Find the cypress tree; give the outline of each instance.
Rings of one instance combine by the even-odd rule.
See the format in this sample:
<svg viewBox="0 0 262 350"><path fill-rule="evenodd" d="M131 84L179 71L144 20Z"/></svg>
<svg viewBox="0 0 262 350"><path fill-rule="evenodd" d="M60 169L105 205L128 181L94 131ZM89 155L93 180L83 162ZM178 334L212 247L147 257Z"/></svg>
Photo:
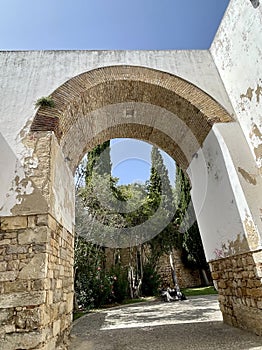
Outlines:
<svg viewBox="0 0 262 350"><path fill-rule="evenodd" d="M148 188L148 194L149 202L151 205L151 209L155 210L159 207L161 200L164 208L168 210L172 207L173 201L173 195L167 169L164 163L163 158L159 150L154 145L151 152L151 172L150 177L147 188Z"/></svg>
<svg viewBox="0 0 262 350"><path fill-rule="evenodd" d="M99 175L111 175L111 169L112 167L110 155L110 140L109 140L100 145L95 146L92 150L88 152L87 160L88 158L88 160L86 168L86 183L88 183L94 173L94 172Z"/></svg>
<svg viewBox="0 0 262 350"><path fill-rule="evenodd" d="M196 220L186 231L179 235L179 245L182 252L182 259L185 265L194 268L198 268L201 272L204 280L206 284L208 283L206 271L209 271L205 256L200 233L197 222ZM181 168L177 167L176 172L176 182L175 197L177 209L178 219L179 224L187 224L188 219L187 212L188 207L191 200L190 192L191 188L190 182L188 178L184 173Z"/></svg>

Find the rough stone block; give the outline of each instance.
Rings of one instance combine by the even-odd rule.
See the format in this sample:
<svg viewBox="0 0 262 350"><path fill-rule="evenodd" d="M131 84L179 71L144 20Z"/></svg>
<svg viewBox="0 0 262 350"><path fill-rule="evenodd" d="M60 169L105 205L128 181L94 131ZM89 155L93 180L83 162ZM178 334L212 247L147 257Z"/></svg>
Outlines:
<svg viewBox="0 0 262 350"><path fill-rule="evenodd" d="M18 281L9 282L5 282L4 285L4 289L5 293L22 292L29 291L29 284L27 280L16 280Z"/></svg>
<svg viewBox="0 0 262 350"><path fill-rule="evenodd" d="M1 350L6 350L25 349L31 349L35 348L41 344L44 340L44 334L41 332L25 332L21 333L15 333L7 334L4 339L1 339Z"/></svg>
<svg viewBox="0 0 262 350"><path fill-rule="evenodd" d="M7 262L5 261L1 262L0 263L0 272L6 271L7 269Z"/></svg>
<svg viewBox="0 0 262 350"><path fill-rule="evenodd" d="M0 309L10 308L14 307L23 306L29 306L40 305L46 302L46 294L45 290L40 292L30 292L12 293L1 295L0 296Z"/></svg>
<svg viewBox="0 0 262 350"><path fill-rule="evenodd" d="M258 264L262 262L262 251L257 251L259 252L254 252L253 255L253 261L256 263L254 264Z"/></svg>
<svg viewBox="0 0 262 350"><path fill-rule="evenodd" d="M2 219L1 225L1 229L4 230L13 230L22 229L27 227L27 217L25 216L17 216L15 217L6 217Z"/></svg>
<svg viewBox="0 0 262 350"><path fill-rule="evenodd" d="M10 309L0 309L0 325L7 324L9 324L13 316L14 310L13 312L13 308L8 308Z"/></svg>
<svg viewBox="0 0 262 350"><path fill-rule="evenodd" d="M31 281L31 289L34 290L43 290L48 288L46 288L47 284L47 280L49 279L39 279Z"/></svg>
<svg viewBox="0 0 262 350"><path fill-rule="evenodd" d="M48 225L50 229L54 232L56 231L58 225L56 221L53 217L49 215L48 218Z"/></svg>
<svg viewBox="0 0 262 350"><path fill-rule="evenodd" d="M58 289L62 288L63 282L61 279L57 279L59 280L56 280L56 288Z"/></svg>
<svg viewBox="0 0 262 350"><path fill-rule="evenodd" d="M45 243L49 241L49 232L47 227L43 226L44 227L39 227L32 229L33 228L29 228L23 232L18 235L18 243L21 245L34 243L38 244L43 243Z"/></svg>
<svg viewBox="0 0 262 350"><path fill-rule="evenodd" d="M28 252L28 246L12 245L11 245L7 247L6 253L9 254L24 254Z"/></svg>
<svg viewBox="0 0 262 350"><path fill-rule="evenodd" d="M33 216L28 216L28 227L33 228L36 226L36 217L35 215Z"/></svg>
<svg viewBox="0 0 262 350"><path fill-rule="evenodd" d="M262 309L262 300L257 302L257 307L260 309Z"/></svg>
<svg viewBox="0 0 262 350"><path fill-rule="evenodd" d="M48 226L48 214L44 214L42 215L37 215L37 220L36 222L37 226Z"/></svg>
<svg viewBox="0 0 262 350"><path fill-rule="evenodd" d="M55 321L54 320L53 327L53 336L55 336L59 334L60 333L61 325L61 321L60 319Z"/></svg>
<svg viewBox="0 0 262 350"><path fill-rule="evenodd" d="M18 271L7 271L5 272L0 272L0 282L14 281L17 277L18 273Z"/></svg>
<svg viewBox="0 0 262 350"><path fill-rule="evenodd" d="M44 253L40 253L40 254L35 255L30 261L19 273L18 278L21 279L41 279L46 277L47 275L47 260L48 256Z"/></svg>
<svg viewBox="0 0 262 350"><path fill-rule="evenodd" d="M3 336L8 333L12 333L15 332L16 328L15 330L15 325L13 324L5 324L7 325L2 325L0 329L0 337ZM1 344L1 337L0 339L0 346Z"/></svg>
<svg viewBox="0 0 262 350"><path fill-rule="evenodd" d="M47 291L47 305L52 305L53 303L53 291Z"/></svg>
<svg viewBox="0 0 262 350"><path fill-rule="evenodd" d="M28 309L23 310L19 312L18 311L15 317L14 316L14 321L17 329L26 329L27 331L31 331L36 330L42 327L42 323L43 306L38 307L37 305L36 307Z"/></svg>
<svg viewBox="0 0 262 350"><path fill-rule="evenodd" d="M19 266L19 260L13 260L15 261L10 260L12 261L8 261L7 266L7 271L18 270Z"/></svg>
<svg viewBox="0 0 262 350"><path fill-rule="evenodd" d="M7 239L16 239L17 237L17 232L5 232L4 237Z"/></svg>
<svg viewBox="0 0 262 350"><path fill-rule="evenodd" d="M63 292L61 289L55 289L54 291L53 302L56 303L60 302L62 298Z"/></svg>
<svg viewBox="0 0 262 350"><path fill-rule="evenodd" d="M7 245L11 244L11 239L1 239L0 241L0 245Z"/></svg>
<svg viewBox="0 0 262 350"><path fill-rule="evenodd" d="M66 300L67 304L66 304L67 306L67 313L68 313L72 312L73 308L73 305L74 293L69 293L67 296L67 302Z"/></svg>

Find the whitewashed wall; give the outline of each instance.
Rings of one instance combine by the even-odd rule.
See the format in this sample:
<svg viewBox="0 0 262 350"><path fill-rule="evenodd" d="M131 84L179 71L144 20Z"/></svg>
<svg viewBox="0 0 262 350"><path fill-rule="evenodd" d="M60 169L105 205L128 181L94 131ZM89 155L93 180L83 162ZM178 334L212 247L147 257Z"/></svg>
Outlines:
<svg viewBox="0 0 262 350"><path fill-rule="evenodd" d="M260 217L260 205L262 202L262 181L256 181L256 184L240 178L238 172L238 168L244 167L249 171L254 170L255 165L245 137L238 123L228 123L226 124L216 124L211 131L203 144L203 148L199 150L190 165L188 171L192 184L192 199L196 212L207 259L211 260L236 254L258 249L262 248L262 241L260 233L262 229Z"/></svg>
<svg viewBox="0 0 262 350"><path fill-rule="evenodd" d="M247 139L250 148L258 166L262 168L262 3L255 9L250 0L232 0L229 5L212 45L210 51L217 67L235 112Z"/></svg>

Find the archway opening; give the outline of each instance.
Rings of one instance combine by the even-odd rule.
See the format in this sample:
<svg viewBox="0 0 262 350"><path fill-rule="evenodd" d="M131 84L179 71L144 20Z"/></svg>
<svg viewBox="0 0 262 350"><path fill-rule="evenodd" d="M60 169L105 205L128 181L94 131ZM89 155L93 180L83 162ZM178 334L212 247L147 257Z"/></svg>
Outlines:
<svg viewBox="0 0 262 350"><path fill-rule="evenodd" d="M76 291L81 307L101 306L100 303L121 302L123 298L128 299L136 297L160 295L161 288L170 299L182 297L181 288L204 285L210 285L211 281L208 267L205 257L197 224L194 220L189 221L187 209L190 203L190 182L181 170L176 169L175 163L165 152L161 152L155 147L147 143L130 139L117 139L103 144L96 147L84 159L77 171L76 243L75 256L76 277L75 281ZM123 163L131 168L124 172L124 178L118 179L113 176L117 167ZM141 176L134 165L140 167L142 162L147 168L147 174ZM173 296L168 296L167 289L172 291ZM158 225L156 226L154 215L157 217ZM130 184L130 172L133 177ZM175 186L175 175L178 179ZM101 288L96 289L99 282Z"/></svg>

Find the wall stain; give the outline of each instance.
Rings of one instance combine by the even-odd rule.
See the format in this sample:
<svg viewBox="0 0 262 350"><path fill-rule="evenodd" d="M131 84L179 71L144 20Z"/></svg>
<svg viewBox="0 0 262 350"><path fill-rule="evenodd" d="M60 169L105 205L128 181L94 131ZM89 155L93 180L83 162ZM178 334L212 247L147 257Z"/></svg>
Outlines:
<svg viewBox="0 0 262 350"><path fill-rule="evenodd" d="M28 124L18 137L22 137L21 142L25 147L23 151L23 169L24 173L23 177L16 175L13 180L12 189L15 193L16 197L16 203L10 211L13 215L17 215L43 212L43 213L48 211L48 204L46 199L47 197L46 192L49 193L49 189L44 187L49 178L49 158L45 163L45 161L49 156L49 152L47 149L49 144L46 140L46 133L31 134L33 133L26 134L26 129L28 126ZM41 164L39 164L39 159L43 160ZM47 137L49 141L50 136Z"/></svg>
<svg viewBox="0 0 262 350"><path fill-rule="evenodd" d="M258 104L260 101L260 96L262 96L262 85L261 87L258 83L256 89L252 89L251 87L248 88L245 94L241 94L240 97L241 99L248 98L250 102L251 101L253 97L253 92L254 92L256 96L256 100Z"/></svg>
<svg viewBox="0 0 262 350"><path fill-rule="evenodd" d="M251 102L253 95L253 91L255 90L249 87L246 92L246 94L241 94L240 97L241 99L246 98L248 98Z"/></svg>
<svg viewBox="0 0 262 350"><path fill-rule="evenodd" d="M256 158L256 160L260 160L262 157L262 144L258 145L255 149L254 147L254 151Z"/></svg>
<svg viewBox="0 0 262 350"><path fill-rule="evenodd" d="M253 222L249 216L250 215L246 215L246 217L243 223L245 228L249 245L249 247L253 250L257 249L258 245L259 247L260 239L258 233L255 227Z"/></svg>
<svg viewBox="0 0 262 350"><path fill-rule="evenodd" d="M231 241L229 239L228 242L221 245L221 249L216 249L215 252L216 258L221 258L231 256L233 256L237 254L240 254L249 250L249 247L247 239L243 234L238 233L236 239Z"/></svg>
<svg viewBox="0 0 262 350"><path fill-rule="evenodd" d="M247 182L253 185L256 185L257 183L255 175L252 175L250 174L246 171L240 167L238 167L238 171L243 177Z"/></svg>
<svg viewBox="0 0 262 350"><path fill-rule="evenodd" d="M14 189L16 193L17 203L11 210L12 215L18 215L22 213L33 213L37 210L39 212L45 212L49 209L46 201L39 191L28 177L20 179L18 175L14 179L15 187ZM27 188L28 184L30 188L30 192L29 194Z"/></svg>
<svg viewBox="0 0 262 350"><path fill-rule="evenodd" d="M260 101L260 94L262 97L262 87L257 84L257 87L255 91L257 102L258 104Z"/></svg>
<svg viewBox="0 0 262 350"><path fill-rule="evenodd" d="M249 136L252 141L254 148L254 153L256 157L256 159L258 162L261 158L262 160L262 134L259 129L257 125L253 123L251 131L249 134Z"/></svg>
<svg viewBox="0 0 262 350"><path fill-rule="evenodd" d="M22 139L24 139L29 132L31 124L32 124L32 121L31 120L27 120L24 126L18 135L17 134L16 140L17 140L19 136Z"/></svg>
<svg viewBox="0 0 262 350"><path fill-rule="evenodd" d="M262 143L262 134L259 129L257 125L255 124L253 124L252 127L252 134L259 138L259 139Z"/></svg>

